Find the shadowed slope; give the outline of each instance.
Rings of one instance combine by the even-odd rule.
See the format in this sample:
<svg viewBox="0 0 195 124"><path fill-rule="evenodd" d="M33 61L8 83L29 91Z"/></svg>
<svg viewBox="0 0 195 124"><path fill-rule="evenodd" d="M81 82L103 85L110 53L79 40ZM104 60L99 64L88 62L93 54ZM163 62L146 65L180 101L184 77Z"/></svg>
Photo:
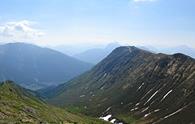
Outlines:
<svg viewBox="0 0 195 124"><path fill-rule="evenodd" d="M92 67L92 65L78 60L61 53L54 50L33 45L29 44L21 43L8 43L10 44L0 45L0 81L8 80L12 80L16 82L22 86L26 88L33 89L45 88L46 87L56 85L54 86L59 85L59 84L69 80L74 77L86 71Z"/></svg>
<svg viewBox="0 0 195 124"><path fill-rule="evenodd" d="M106 114L113 114L114 116L123 115L126 117L131 116L144 123L168 123L172 124L177 123L178 120L183 123L195 122L193 115L195 110L194 106L195 98L195 60L182 54L167 55L163 54L155 54L133 47L119 47L113 51L110 55L93 68L92 70L57 88L55 94L47 100L53 104L61 106L71 106L69 105L79 106L82 112L91 115L98 116Z"/></svg>

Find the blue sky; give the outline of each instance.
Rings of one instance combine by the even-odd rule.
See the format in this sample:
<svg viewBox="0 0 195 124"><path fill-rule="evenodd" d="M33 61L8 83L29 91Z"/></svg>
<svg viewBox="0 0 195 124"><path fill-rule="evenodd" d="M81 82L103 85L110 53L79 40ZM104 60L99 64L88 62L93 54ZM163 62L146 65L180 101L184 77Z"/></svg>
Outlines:
<svg viewBox="0 0 195 124"><path fill-rule="evenodd" d="M33 42L37 44L49 45L68 44L102 44L115 41L125 43L141 45L168 46L186 45L195 47L195 0L5 0L0 2L0 41L20 41Z"/></svg>

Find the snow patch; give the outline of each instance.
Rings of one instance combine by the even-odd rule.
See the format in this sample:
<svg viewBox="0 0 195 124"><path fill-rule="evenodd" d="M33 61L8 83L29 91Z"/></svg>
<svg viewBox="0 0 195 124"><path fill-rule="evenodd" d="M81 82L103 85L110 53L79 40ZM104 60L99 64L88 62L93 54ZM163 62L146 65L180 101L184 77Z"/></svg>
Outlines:
<svg viewBox="0 0 195 124"><path fill-rule="evenodd" d="M137 103L136 106L140 105L140 103Z"/></svg>
<svg viewBox="0 0 195 124"><path fill-rule="evenodd" d="M80 95L80 98L85 97L85 95Z"/></svg>
<svg viewBox="0 0 195 124"><path fill-rule="evenodd" d="M105 77L107 76L107 73L106 73L102 76Z"/></svg>
<svg viewBox="0 0 195 124"><path fill-rule="evenodd" d="M132 111L138 110L138 107L134 108L130 110Z"/></svg>
<svg viewBox="0 0 195 124"><path fill-rule="evenodd" d="M140 87L139 85L139 89L138 87L137 91L141 89L143 87L144 83L142 83Z"/></svg>
<svg viewBox="0 0 195 124"><path fill-rule="evenodd" d="M148 117L151 113L147 113L149 114L145 114L144 117Z"/></svg>
<svg viewBox="0 0 195 124"><path fill-rule="evenodd" d="M117 119L112 119L110 122L114 124L116 120Z"/></svg>
<svg viewBox="0 0 195 124"><path fill-rule="evenodd" d="M158 89L147 101L144 105L145 105L158 93Z"/></svg>
<svg viewBox="0 0 195 124"><path fill-rule="evenodd" d="M131 112L135 110L136 109L132 109L130 110Z"/></svg>
<svg viewBox="0 0 195 124"><path fill-rule="evenodd" d="M140 112L144 112L148 110L150 108L148 107L144 109Z"/></svg>
<svg viewBox="0 0 195 124"><path fill-rule="evenodd" d="M156 112L160 111L160 109L156 109L156 110L153 111Z"/></svg>
<svg viewBox="0 0 195 124"><path fill-rule="evenodd" d="M123 122L117 122L119 121L115 118L112 118L112 116L113 115L109 114L108 115L100 117L99 119L109 122L113 124L123 124Z"/></svg>
<svg viewBox="0 0 195 124"><path fill-rule="evenodd" d="M153 88L149 90L141 99L142 101L153 89Z"/></svg>
<svg viewBox="0 0 195 124"><path fill-rule="evenodd" d="M182 108L180 109L179 109L176 111L164 117L164 119L168 118L178 113L184 109Z"/></svg>
<svg viewBox="0 0 195 124"><path fill-rule="evenodd" d="M112 107L108 107L105 112L109 111L111 108Z"/></svg>
<svg viewBox="0 0 195 124"><path fill-rule="evenodd" d="M109 119L113 116L110 114L104 117L101 117L99 118L105 121L109 121Z"/></svg>
<svg viewBox="0 0 195 124"><path fill-rule="evenodd" d="M171 91L167 92L161 100L162 101L174 90L169 90Z"/></svg>

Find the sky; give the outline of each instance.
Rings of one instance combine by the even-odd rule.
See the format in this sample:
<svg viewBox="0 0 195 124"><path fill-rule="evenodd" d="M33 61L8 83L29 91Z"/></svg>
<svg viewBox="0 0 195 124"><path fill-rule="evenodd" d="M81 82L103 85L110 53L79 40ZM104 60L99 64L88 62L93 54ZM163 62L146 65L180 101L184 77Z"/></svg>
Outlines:
<svg viewBox="0 0 195 124"><path fill-rule="evenodd" d="M195 48L195 0L0 0L0 42L24 42L33 43L41 45L54 45L71 44L75 45L84 44L105 44L111 42L118 42L131 45L141 45L164 46L170 46L187 45Z"/></svg>

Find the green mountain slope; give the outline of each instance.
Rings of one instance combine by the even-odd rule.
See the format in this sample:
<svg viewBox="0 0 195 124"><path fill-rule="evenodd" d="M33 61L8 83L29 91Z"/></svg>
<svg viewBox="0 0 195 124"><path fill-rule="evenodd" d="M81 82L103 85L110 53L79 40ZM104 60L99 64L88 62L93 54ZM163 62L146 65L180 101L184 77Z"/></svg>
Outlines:
<svg viewBox="0 0 195 124"><path fill-rule="evenodd" d="M79 107L81 112L98 117L104 115L111 114L116 117L120 118L129 123L133 120L138 120L138 123L176 124L178 121L182 124L193 123L195 122L193 115L195 112L195 60L182 54L167 55L163 54L156 54L133 47L120 47L116 49L106 58L97 65L90 71L72 80L66 84L60 86L55 89L55 93L48 97L48 102L60 106L74 106Z"/></svg>
<svg viewBox="0 0 195 124"><path fill-rule="evenodd" d="M10 81L6 81L6 82L0 84L0 123L3 124L41 124L39 123L47 124L51 124L49 123L56 124L70 124L74 123L83 124L101 124L104 123L100 121L92 118L89 118L85 116L72 114L71 113L61 109L48 105L42 101L36 98L31 91L22 88Z"/></svg>

